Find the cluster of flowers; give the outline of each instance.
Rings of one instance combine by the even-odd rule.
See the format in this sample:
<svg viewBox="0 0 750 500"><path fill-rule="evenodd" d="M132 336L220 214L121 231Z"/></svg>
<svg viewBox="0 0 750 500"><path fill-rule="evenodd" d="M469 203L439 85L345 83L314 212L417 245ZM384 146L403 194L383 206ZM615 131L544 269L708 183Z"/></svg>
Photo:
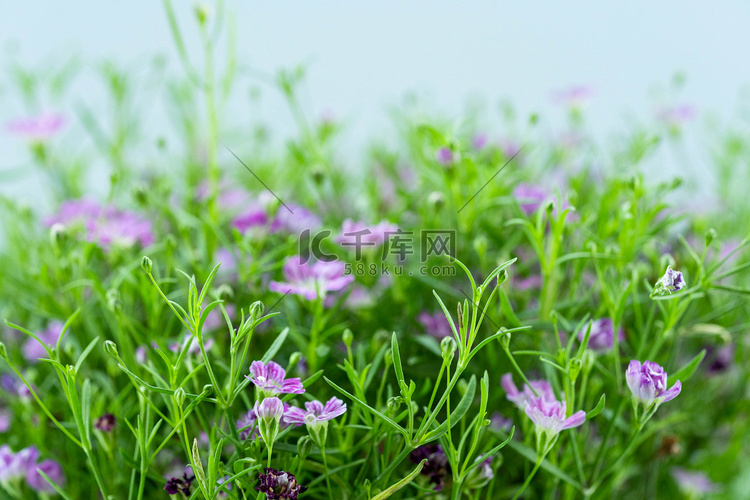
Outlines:
<svg viewBox="0 0 750 500"><path fill-rule="evenodd" d="M49 459L39 461L40 452L35 446L31 446L14 453L8 445L1 445L0 450L0 481L10 483L18 482L25 478L26 484L36 491L49 493L55 491L51 484L44 478L43 473L58 486L65 486L65 477L61 465L56 461Z"/></svg>

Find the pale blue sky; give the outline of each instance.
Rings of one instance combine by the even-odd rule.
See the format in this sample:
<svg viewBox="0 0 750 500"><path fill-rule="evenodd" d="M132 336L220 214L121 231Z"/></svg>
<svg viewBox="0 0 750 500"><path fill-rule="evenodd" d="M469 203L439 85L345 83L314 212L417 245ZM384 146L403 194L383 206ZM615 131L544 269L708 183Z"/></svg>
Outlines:
<svg viewBox="0 0 750 500"><path fill-rule="evenodd" d="M588 110L590 126L602 132L624 126L628 117L649 117L673 75L681 70L688 80L678 100L725 119L731 117L742 90L750 81L750 66L744 63L750 47L750 4L743 2L667 1L593 2L502 2L480 1L466 2L389 0L374 2L328 1L226 1L237 20L241 63L269 72L304 61L311 61L308 83L308 105L314 114L329 110L352 123L351 144L357 144L366 136L387 131L386 106L398 102L407 90L415 90L430 97L436 108L457 116L470 96L480 95L493 105L501 98L509 98L523 113L538 111L552 118L560 113L549 98L554 90L578 84L591 85L597 93ZM23 2L5 2L0 19L3 68L9 48L16 47L21 60L38 64L47 58L78 51L86 63L109 57L126 63L160 52L177 61L161 2L146 0L111 2L80 0L57 2L31 0ZM273 95L269 95L263 114L281 132L291 127L288 113ZM188 37L198 41L191 17L193 2L175 2ZM18 147L0 138L3 154L1 169L20 154ZM7 120L19 111L4 97L0 119ZM95 100L84 88L79 98Z"/></svg>

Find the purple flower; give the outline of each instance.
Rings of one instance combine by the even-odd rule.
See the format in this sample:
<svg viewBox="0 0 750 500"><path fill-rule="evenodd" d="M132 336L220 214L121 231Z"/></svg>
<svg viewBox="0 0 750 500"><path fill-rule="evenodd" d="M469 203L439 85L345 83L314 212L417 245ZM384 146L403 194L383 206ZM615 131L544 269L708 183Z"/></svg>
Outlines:
<svg viewBox="0 0 750 500"><path fill-rule="evenodd" d="M472 147L477 151L482 150L486 145L488 141L487 135L482 133L476 133L472 138Z"/></svg>
<svg viewBox="0 0 750 500"><path fill-rule="evenodd" d="M646 409L650 409L654 404L659 405L675 398L681 391L681 383L678 379L670 389L667 389L667 374L661 366L656 363L649 361L645 361L642 365L640 361L632 360L629 365L626 372L626 380L633 397L634 403L641 403Z"/></svg>
<svg viewBox="0 0 750 500"><path fill-rule="evenodd" d="M363 222L355 222L350 219L346 219L342 225L341 233L335 240L343 246L346 246L359 248L363 246L377 247L383 245L390 235L399 231L397 226L387 221L382 221L374 226L368 226Z"/></svg>
<svg viewBox="0 0 750 500"><path fill-rule="evenodd" d="M711 360L711 363L708 368L708 372L711 374L716 374L724 372L732 367L734 360L735 345L731 343L717 349L709 348L709 352L713 352L713 356Z"/></svg>
<svg viewBox="0 0 750 500"><path fill-rule="evenodd" d="M614 326L611 318L601 318L591 323L591 329L587 347L596 352L605 352L611 350L614 344ZM583 342L587 328L583 328L577 334L580 341ZM622 328L618 328L618 333L617 337L619 342L623 341L624 337Z"/></svg>
<svg viewBox="0 0 750 500"><path fill-rule="evenodd" d="M566 403L540 396L541 397L532 397L525 402L525 412L535 425L538 434L546 434L550 437L556 436L562 430L578 427L584 423L586 419L586 412L581 410L568 417L566 411Z"/></svg>
<svg viewBox="0 0 750 500"><path fill-rule="evenodd" d="M57 321L50 322L45 330L36 335L42 343L52 349L56 348L57 343L61 335L64 323ZM47 357L48 355L42 344L33 338L29 337L25 342L23 346L23 353L26 360L33 363L37 362L38 359Z"/></svg>
<svg viewBox="0 0 750 500"><path fill-rule="evenodd" d="M259 204L252 204L232 220L232 226L237 229L241 233L246 233L249 229L257 227L265 227L268 223L268 216L266 212L265 207Z"/></svg>
<svg viewBox="0 0 750 500"><path fill-rule="evenodd" d="M670 292L674 291L678 291L682 289L686 286L682 273L674 270L668 267L664 275L660 280L660 283L663 288Z"/></svg>
<svg viewBox="0 0 750 500"><path fill-rule="evenodd" d="M228 491L232 491L232 487L231 482L228 482L230 478L229 474L224 476L224 477L217 479L217 484L216 488L217 492L220 488L222 489L218 492L218 496L224 498L228 497ZM226 482L226 486L222 488L222 487Z"/></svg>
<svg viewBox="0 0 750 500"><path fill-rule="evenodd" d="M672 107L667 107L660 109L657 113L657 118L666 125L673 127L677 127L690 121L695 117L696 113L695 108L689 105L677 105Z"/></svg>
<svg viewBox="0 0 750 500"><path fill-rule="evenodd" d="M522 210L527 216L534 214L545 201L550 199L551 195L548 191L537 185L526 184L521 184L517 185L513 192L513 196L517 199Z"/></svg>
<svg viewBox="0 0 750 500"><path fill-rule="evenodd" d="M10 411L4 408L0 408L0 433L5 433L10 429L12 420L12 415Z"/></svg>
<svg viewBox="0 0 750 500"><path fill-rule="evenodd" d="M257 416L254 409L250 409L246 414L237 421L236 426L241 440L246 440L250 437L256 438L258 434L257 421Z"/></svg>
<svg viewBox="0 0 750 500"><path fill-rule="evenodd" d="M114 428L116 423L116 419L114 415L110 413L106 413L95 420L95 428L101 431L106 432L111 432Z"/></svg>
<svg viewBox="0 0 750 500"><path fill-rule="evenodd" d="M494 472L492 466L493 457L489 456L479 465L480 477L484 479L491 480L494 476Z"/></svg>
<svg viewBox="0 0 750 500"><path fill-rule="evenodd" d="M14 454L8 445L2 445L0 448L0 481L7 481L23 477L29 473L31 467L35 465L39 457L39 451L34 445L23 449Z"/></svg>
<svg viewBox="0 0 750 500"><path fill-rule="evenodd" d="M549 382L545 380L530 380L531 388L528 384L524 384L523 391L519 391L513 381L511 373L505 373L501 379L501 385L505 391L507 399L519 408L525 410L526 406L526 402L533 398L537 397L532 390L532 387L538 393L539 397L549 401L557 400Z"/></svg>
<svg viewBox="0 0 750 500"><path fill-rule="evenodd" d="M147 246L155 242L150 221L133 212L123 211L110 206L104 207L91 200L81 199L83 200L69 200L61 204L58 214L45 218L46 225L51 226L57 223L66 225L73 224L81 224L85 230L87 241L95 243L107 250L114 245L121 246L131 246L138 242L141 246Z"/></svg>
<svg viewBox="0 0 750 500"><path fill-rule="evenodd" d="M555 93L554 100L559 103L571 108L576 108L581 106L592 99L594 95L594 91L590 86L584 85L577 85Z"/></svg>
<svg viewBox="0 0 750 500"><path fill-rule="evenodd" d="M499 412L494 412L490 419L490 427L496 430L501 431L506 433L509 432L513 425L513 420L505 417Z"/></svg>
<svg viewBox="0 0 750 500"><path fill-rule="evenodd" d="M278 420L284 415L284 406L282 401L276 397L267 397L260 401L256 401L255 405L253 409L258 419L273 420Z"/></svg>
<svg viewBox="0 0 750 500"><path fill-rule="evenodd" d="M443 312L438 312L431 314L426 311L422 311L417 318L419 322L424 328L426 333L440 340L444 338L452 335L452 330L449 322Z"/></svg>
<svg viewBox="0 0 750 500"><path fill-rule="evenodd" d="M301 234L306 228L311 231L315 231L321 227L322 223L320 218L308 210L296 204L288 204L289 210L284 206L279 207L270 228L272 234L278 233Z"/></svg>
<svg viewBox="0 0 750 500"><path fill-rule="evenodd" d="M543 285L543 277L540 273L536 275L532 275L525 278L514 278L514 282L513 287L519 291L526 291L532 289L540 289Z"/></svg>
<svg viewBox="0 0 750 500"><path fill-rule="evenodd" d="M306 491L307 487L299 484L293 474L267 467L264 474L259 474L259 485L255 487L257 491L266 493L268 500L296 500L300 494Z"/></svg>
<svg viewBox="0 0 750 500"><path fill-rule="evenodd" d="M436 160L442 165L451 165L454 161L454 153L450 148L446 147L441 147L436 152Z"/></svg>
<svg viewBox="0 0 750 500"><path fill-rule="evenodd" d="M203 326L203 331L208 331L227 327L225 319L220 307L216 306L208 315ZM236 307L232 304L225 304L225 308L230 320L236 315Z"/></svg>
<svg viewBox="0 0 750 500"><path fill-rule="evenodd" d="M671 474L678 486L682 491L692 497L700 497L718 491L718 486L710 480L707 474L701 471L692 471L679 467L673 467Z"/></svg>
<svg viewBox="0 0 750 500"><path fill-rule="evenodd" d="M182 476L172 477L167 480L164 490L170 495L174 495L181 493L186 496L190 496L190 488L195 477L193 473L192 467L188 465L185 468Z"/></svg>
<svg viewBox="0 0 750 500"><path fill-rule="evenodd" d="M317 261L311 265L307 264L300 264L300 257L291 257L285 262L283 270L285 282L272 281L269 286L270 290L282 293L293 293L309 300L314 300L318 298L325 298L326 292L343 290L355 279L353 275L344 275L346 268L345 264L339 261L326 262L322 261Z"/></svg>
<svg viewBox="0 0 750 500"><path fill-rule="evenodd" d="M295 407L290 407L284 415L284 422L291 424L305 424L309 426L319 425L332 419L342 415L346 412L346 404L337 397L332 397L325 405L317 400L305 403L305 410Z"/></svg>
<svg viewBox="0 0 750 500"><path fill-rule="evenodd" d="M6 128L12 134L17 135L34 142L40 142L49 139L61 129L65 122L65 118L61 114L47 112L34 117L20 118L14 120L8 123Z"/></svg>
<svg viewBox="0 0 750 500"><path fill-rule="evenodd" d="M50 480L60 487L64 486L66 479L61 465L56 461L48 459L31 466L28 471L26 477L27 484L34 490L42 492L54 492L55 490L51 484L40 474L39 469L48 476Z"/></svg>
<svg viewBox="0 0 750 500"><path fill-rule="evenodd" d="M254 361L250 368L251 376L246 376L261 392L267 396L271 396L283 393L301 394L305 392L300 378L295 378L285 379L286 372L280 365L272 361L265 364L261 361Z"/></svg>
<svg viewBox="0 0 750 500"><path fill-rule="evenodd" d="M435 486L435 491L442 491L446 477L451 473L451 468L446 455L440 445L428 444L419 447L411 452L409 456L411 462L418 463L427 458L427 461L420 472L421 475L428 477Z"/></svg>
<svg viewBox="0 0 750 500"><path fill-rule="evenodd" d="M28 387L24 384L18 383L16 379L9 374L5 373L0 376L0 385L8 394L15 395L21 398L28 398L31 396L31 392Z"/></svg>
<svg viewBox="0 0 750 500"><path fill-rule="evenodd" d="M219 184L219 189L217 197L217 204L219 208L225 211L237 210L247 205L252 195L243 189L235 187L233 183L227 180L222 180ZM196 199L200 201L206 201L210 195L210 182L204 181L198 187L196 193Z"/></svg>

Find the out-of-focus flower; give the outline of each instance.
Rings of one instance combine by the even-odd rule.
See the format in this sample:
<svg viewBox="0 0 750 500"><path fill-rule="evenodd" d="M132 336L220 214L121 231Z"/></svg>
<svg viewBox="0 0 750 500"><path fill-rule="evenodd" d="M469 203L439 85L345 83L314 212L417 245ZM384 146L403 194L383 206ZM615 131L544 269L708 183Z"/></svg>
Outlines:
<svg viewBox="0 0 750 500"><path fill-rule="evenodd" d="M399 228L395 225L387 221L382 221L376 225L370 226L363 222L355 222L350 219L346 219L342 224L341 233L335 240L343 246L358 247L377 247L382 245L388 239L389 235L398 232Z"/></svg>
<svg viewBox="0 0 750 500"><path fill-rule="evenodd" d="M513 288L519 291L526 291L532 289L540 289L543 285L543 277L540 273L535 275L532 275L525 278L514 278L513 283Z"/></svg>
<svg viewBox="0 0 750 500"><path fill-rule="evenodd" d="M718 491L718 486L710 480L707 474L701 471L692 471L679 467L673 467L671 474L681 491L692 497L700 497Z"/></svg>
<svg viewBox="0 0 750 500"><path fill-rule="evenodd" d="M299 494L304 493L308 488L299 484L293 474L280 470L270 468L266 467L265 474L259 474L259 485L255 487L257 491L266 493L268 500L296 500Z"/></svg>
<svg viewBox="0 0 750 500"><path fill-rule="evenodd" d="M4 408L0 408L0 433L5 433L10 429L11 425L12 417L12 413L8 410Z"/></svg>
<svg viewBox="0 0 750 500"><path fill-rule="evenodd" d="M483 133L476 133L472 138L472 147L477 151L482 150L486 145L488 141L487 135Z"/></svg>
<svg viewBox="0 0 750 500"><path fill-rule="evenodd" d="M490 480L494 477L494 472L492 466L493 457L489 455L479 466L480 476L485 479Z"/></svg>
<svg viewBox="0 0 750 500"><path fill-rule="evenodd" d="M449 322L442 311L431 314L426 311L422 311L417 318L420 323L424 328L426 333L440 340L448 336L452 335L452 330Z"/></svg>
<svg viewBox="0 0 750 500"><path fill-rule="evenodd" d="M576 85L563 90L559 91L554 94L554 100L558 103L571 108L578 108L590 101L594 96L594 92L593 88L587 85Z"/></svg>
<svg viewBox="0 0 750 500"><path fill-rule="evenodd" d="M167 480L164 490L170 495L174 495L181 493L189 498L192 482L195 478L192 467L188 465L185 467L184 472L181 476L171 477Z"/></svg>
<svg viewBox="0 0 750 500"><path fill-rule="evenodd" d="M33 142L41 142L47 140L57 133L62 128L65 123L65 119L63 115L56 113L47 112L34 117L18 118L8 123L6 128L8 132Z"/></svg>
<svg viewBox="0 0 750 500"><path fill-rule="evenodd" d="M663 123L671 127L678 127L694 119L696 115L696 109L692 106L683 104L670 107L666 107L662 108L657 111L657 119Z"/></svg>
<svg viewBox="0 0 750 500"><path fill-rule="evenodd" d="M216 306L208 315L203 326L203 332L222 328L226 330L227 325L223 314L220 307ZM236 307L232 304L225 304L225 309L230 320L236 316Z"/></svg>
<svg viewBox="0 0 750 500"><path fill-rule="evenodd" d="M110 206L104 207L93 201L85 200L69 200L62 203L58 213L45 219L46 225L50 227L55 224L81 224L85 230L87 241L95 243L107 250L114 246L131 246L137 243L144 247L154 243L154 237L151 222L138 214L132 212L120 210Z"/></svg>
<svg viewBox="0 0 750 500"><path fill-rule="evenodd" d="M655 405L659 405L675 398L681 391L681 383L678 379L670 389L667 389L667 374L661 366L656 363L649 361L645 361L642 365L640 361L632 360L630 363L626 372L626 381L632 395L635 404L641 403L647 411Z"/></svg>
<svg viewBox="0 0 750 500"><path fill-rule="evenodd" d="M303 297L308 300L314 300L318 298L324 298L327 292L341 290L348 286L355 278L351 275L344 275L346 268L345 263L338 261L325 262L320 260L312 264L300 264L300 257L291 257L285 262L283 270L285 282L272 281L269 286L270 290L282 293L292 293Z"/></svg>
<svg viewBox="0 0 750 500"><path fill-rule="evenodd" d="M490 427L496 430L504 432L509 432L513 425L513 420L504 416L498 412L494 412L490 419Z"/></svg>
<svg viewBox="0 0 750 500"><path fill-rule="evenodd" d="M526 402L533 398L537 397L532 390L532 388L536 391L539 397L549 401L555 401L556 397L549 382L545 380L533 380L529 381L531 386L524 384L523 391L519 391L517 387L513 381L512 374L506 373L501 378L501 385L505 391L507 399L520 409L525 410L526 406Z"/></svg>
<svg viewBox="0 0 750 500"><path fill-rule="evenodd" d="M274 396L281 393L286 393L301 394L305 392L300 378L293 378L285 379L286 373L284 369L278 364L272 361L265 364L261 361L254 361L251 365L250 369L251 375L246 377L266 396Z"/></svg>
<svg viewBox="0 0 750 500"><path fill-rule="evenodd" d="M106 413L96 419L95 424L95 428L104 432L111 432L114 428L116 423L116 419L114 415L110 413Z"/></svg>
<svg viewBox="0 0 750 500"><path fill-rule="evenodd" d="M61 464L54 460L48 459L42 461L37 464L33 464L28 470L26 476L27 484L33 489L37 491L50 493L55 491L54 487L40 474L39 470L43 471L57 486L64 487L66 479Z"/></svg>
<svg viewBox="0 0 750 500"><path fill-rule="evenodd" d="M521 184L517 185L513 192L513 196L517 199L522 210L527 215L533 215L545 201L551 198L550 193L545 189L537 185L527 184Z"/></svg>
<svg viewBox="0 0 750 500"><path fill-rule="evenodd" d="M223 477L218 479L216 488L217 492L221 487L221 491L218 492L218 497L223 498L229 497L227 491L232 491L232 486L230 481L229 483L230 475L226 475ZM221 486L227 483L225 487Z"/></svg>
<svg viewBox="0 0 750 500"><path fill-rule="evenodd" d="M427 461L420 472L421 475L428 477L435 486L435 491L442 491L445 482L445 478L451 473L450 465L441 445L429 444L418 447L409 454L410 461L414 463L419 463L426 458Z"/></svg>
<svg viewBox="0 0 750 500"><path fill-rule="evenodd" d="M54 349L56 346L62 332L63 327L63 323L58 321L51 321L44 331L37 333L38 339L50 348ZM43 346L36 339L29 337L25 342L23 348L23 353L26 360L32 363L38 362L38 359L47 357L47 352Z"/></svg>
<svg viewBox="0 0 750 500"><path fill-rule="evenodd" d="M734 357L735 345L731 343L716 349L711 349L713 355L711 358L711 363L708 368L708 372L712 374L717 374L725 372L733 366L734 362Z"/></svg>
<svg viewBox="0 0 750 500"><path fill-rule="evenodd" d="M27 476L36 464L39 457L39 451L35 446L31 446L14 453L8 444L0 446L0 481L9 481Z"/></svg>
<svg viewBox="0 0 750 500"><path fill-rule="evenodd" d="M250 229L258 227L266 227L269 219L265 209L262 205L255 203L257 204L252 204L244 210L236 217L232 221L232 226L242 233L246 232Z"/></svg>
<svg viewBox="0 0 750 500"><path fill-rule="evenodd" d="M604 352L611 350L614 344L614 326L612 318L601 318L591 323L591 328L587 347L593 351ZM583 342L588 327L584 327L578 333L578 339ZM623 329L618 327L617 336L618 342L624 341Z"/></svg>
<svg viewBox="0 0 750 500"><path fill-rule="evenodd" d="M220 209L224 211L229 211L238 210L252 202L252 195L243 189L237 187L231 182L227 180L222 180L218 187L217 204ZM211 193L210 188L210 182L204 181L198 187L196 193L196 199L200 201L206 201L209 197Z"/></svg>
<svg viewBox="0 0 750 500"><path fill-rule="evenodd" d="M289 210L283 206L279 207L270 228L270 233L285 233L298 235L306 229L313 231L318 230L322 225L321 219L316 215L305 208L295 204L288 204Z"/></svg>
<svg viewBox="0 0 750 500"><path fill-rule="evenodd" d="M237 421L236 424L240 439L244 441L250 437L255 437L258 435L257 420L257 416L255 413L254 409L251 409Z"/></svg>
<svg viewBox="0 0 750 500"><path fill-rule="evenodd" d="M453 163L455 158L452 149L445 147L440 147L436 152L435 156L437 161L442 165L449 165Z"/></svg>
<svg viewBox="0 0 750 500"><path fill-rule="evenodd" d="M14 377L9 374L5 373L0 376L0 386L8 393L12 395L18 396L20 398L28 398L31 396L31 392L28 387L24 384L18 382L15 377Z"/></svg>

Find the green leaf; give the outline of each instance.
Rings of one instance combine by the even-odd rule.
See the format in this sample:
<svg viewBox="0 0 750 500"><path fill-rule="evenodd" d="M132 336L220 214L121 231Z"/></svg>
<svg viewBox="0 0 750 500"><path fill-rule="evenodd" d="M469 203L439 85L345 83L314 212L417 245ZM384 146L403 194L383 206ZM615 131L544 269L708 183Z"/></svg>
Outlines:
<svg viewBox="0 0 750 500"><path fill-rule="evenodd" d="M285 327L280 333L262 357L261 360L264 363L268 363L277 353L284 343L289 332L289 327Z"/></svg>
<svg viewBox="0 0 750 500"><path fill-rule="evenodd" d="M604 393L601 397L595 408L590 411L586 413L586 419L589 420L593 418L602 412L605 406L606 398Z"/></svg>
<svg viewBox="0 0 750 500"><path fill-rule="evenodd" d="M389 497L394 493L402 488L412 481L420 472L427 461L427 459L423 459L411 473L396 483L395 483L377 495L371 498L371 500L383 500Z"/></svg>
<svg viewBox="0 0 750 500"><path fill-rule="evenodd" d="M450 428L454 427L461 419L472 405L476 390L476 377L472 376L467 386L464 394L458 405L450 411ZM427 443L439 438L449 430L448 425L449 421L447 419L436 428L426 434L421 440L421 444Z"/></svg>
<svg viewBox="0 0 750 500"><path fill-rule="evenodd" d="M76 374L78 373L81 366L83 362L87 357L95 346L98 341L99 341L99 337L95 337L87 346L79 357L77 361L74 369Z"/></svg>
<svg viewBox="0 0 750 500"><path fill-rule="evenodd" d="M395 430L402 434L408 441L409 437L408 432L404 428L382 413L337 385L325 376L323 379L336 390L344 395L381 419Z"/></svg>
<svg viewBox="0 0 750 500"><path fill-rule="evenodd" d="M396 375L401 393L404 398L408 398L401 360L397 337L396 333L393 331L391 345L394 371Z"/></svg>
<svg viewBox="0 0 750 500"><path fill-rule="evenodd" d="M678 380L685 383L694 373L706 355L707 351L704 349L689 362L676 372L668 376L668 386L670 386Z"/></svg>

